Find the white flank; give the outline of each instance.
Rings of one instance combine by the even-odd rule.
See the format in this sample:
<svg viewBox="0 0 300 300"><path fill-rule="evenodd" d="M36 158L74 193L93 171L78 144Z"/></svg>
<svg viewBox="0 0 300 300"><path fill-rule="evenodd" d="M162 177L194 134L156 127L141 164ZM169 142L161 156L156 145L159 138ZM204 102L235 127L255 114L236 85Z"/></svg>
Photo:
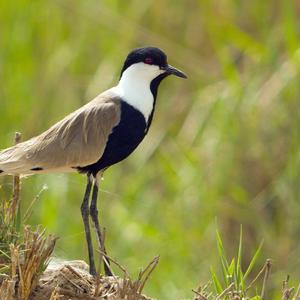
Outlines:
<svg viewBox="0 0 300 300"><path fill-rule="evenodd" d="M152 111L154 99L152 94L150 88L151 81L164 72L164 70L161 70L158 66L154 65L149 65L141 62L132 65L124 71L120 80L117 86L112 89L113 91L125 101L141 112L145 116L146 123Z"/></svg>

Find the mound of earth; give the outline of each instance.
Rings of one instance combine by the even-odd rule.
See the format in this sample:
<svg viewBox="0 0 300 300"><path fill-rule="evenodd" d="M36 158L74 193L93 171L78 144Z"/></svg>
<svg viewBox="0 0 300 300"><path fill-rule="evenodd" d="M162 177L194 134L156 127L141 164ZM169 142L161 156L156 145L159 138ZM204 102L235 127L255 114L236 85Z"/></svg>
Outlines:
<svg viewBox="0 0 300 300"><path fill-rule="evenodd" d="M96 300L100 299L113 300L123 299L134 300L152 300L140 293L140 286L138 281L133 281L125 276L122 278L115 276L102 276L94 277L89 274L88 269L88 265L82 261L52 261L44 273L39 279L38 284L30 297L31 300L67 300L71 299L74 300L91 299Z"/></svg>

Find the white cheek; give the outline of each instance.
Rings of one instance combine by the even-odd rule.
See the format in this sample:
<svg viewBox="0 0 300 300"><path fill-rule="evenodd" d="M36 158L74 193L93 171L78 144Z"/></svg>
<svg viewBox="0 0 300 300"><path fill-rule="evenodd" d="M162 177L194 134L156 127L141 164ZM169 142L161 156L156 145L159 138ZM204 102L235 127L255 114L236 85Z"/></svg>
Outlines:
<svg viewBox="0 0 300 300"><path fill-rule="evenodd" d="M148 65L144 64L146 69L148 70L150 68L153 75L154 76L153 79L159 75L165 72L165 70L161 70L158 66L154 65Z"/></svg>
<svg viewBox="0 0 300 300"><path fill-rule="evenodd" d="M165 71L160 69L157 65L151 65L143 63L137 63L128 68L128 73L129 73L137 78L143 78L149 82L149 84L150 84L152 80L161 74L165 72ZM125 73L127 71L126 69Z"/></svg>
<svg viewBox="0 0 300 300"><path fill-rule="evenodd" d="M152 80L166 71L160 69L158 66L145 64L141 62L133 65L126 69L122 75L120 81L115 90L118 95L125 101L140 111L144 116L147 122L153 109L154 98L150 89L150 85Z"/></svg>

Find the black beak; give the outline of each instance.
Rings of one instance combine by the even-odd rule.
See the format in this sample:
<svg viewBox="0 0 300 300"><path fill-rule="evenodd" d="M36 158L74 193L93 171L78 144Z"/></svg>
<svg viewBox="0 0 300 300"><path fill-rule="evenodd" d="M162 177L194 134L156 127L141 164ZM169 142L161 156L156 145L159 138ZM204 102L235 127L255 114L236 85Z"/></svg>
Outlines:
<svg viewBox="0 0 300 300"><path fill-rule="evenodd" d="M163 69L165 69L167 74L171 75L175 75L175 76L183 78L187 78L187 76L181 71L170 65L167 66Z"/></svg>

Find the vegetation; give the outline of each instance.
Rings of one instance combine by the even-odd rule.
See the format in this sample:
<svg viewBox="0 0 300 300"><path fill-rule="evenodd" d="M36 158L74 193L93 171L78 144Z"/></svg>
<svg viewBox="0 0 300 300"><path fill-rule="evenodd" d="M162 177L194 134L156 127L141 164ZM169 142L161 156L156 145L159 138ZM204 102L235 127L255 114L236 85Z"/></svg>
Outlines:
<svg viewBox="0 0 300 300"><path fill-rule="evenodd" d="M192 291L196 294L195 300L207 300L211 299L222 300L237 300L241 299L248 300L260 300L269 299L269 295L267 295L267 285L270 277L272 264L270 259L267 259L260 271L254 277L252 272L260 253L262 244L257 249L245 271L243 271L243 245L242 226L241 229L237 255L233 257L230 263L227 259L222 239L218 231L216 235L220 262L219 266L222 270L222 275L220 278L212 268L211 271L211 280L206 285L202 286L200 285L197 289ZM279 288L273 298L280 298L286 300L292 299L296 300L300 299L300 284L297 290L293 287L289 287L289 276L282 282L281 297ZM249 280L250 275L254 279Z"/></svg>
<svg viewBox="0 0 300 300"><path fill-rule="evenodd" d="M288 273L291 286L297 286L300 276L300 244L299 239L300 217L300 162L299 158L300 140L299 78L300 62L300 10L299 1L254 0L250 1L221 0L177 1L170 0L156 1L87 0L83 1L0 1L0 148L10 146L15 131L22 131L24 140L37 134L105 89L116 83L123 60L128 51L135 47L149 44L159 46L168 53L170 63L183 70L190 76L188 81L169 79L161 85L153 125L145 141L129 159L107 171L102 183L99 203L101 222L106 228L106 243L109 254L131 270L137 270L158 254L161 258L158 269L153 273L145 293L159 299L180 299L189 297L197 282L209 282L211 266L218 266L219 260L215 244L216 216L228 257L233 257L238 244L240 223L243 225L244 246L242 267L245 271L253 256L252 249L265 240L253 271L255 275L268 257L275 264L267 286L269 298L279 299L281 295L274 293ZM21 194L22 218L32 199L36 197L28 222L34 226L40 224L59 238L55 252L59 258L78 259L86 257L83 228L80 215L80 205L84 191L85 179L80 175L55 174L29 177L23 180ZM10 199L11 178L1 178L0 199Z"/></svg>
<svg viewBox="0 0 300 300"><path fill-rule="evenodd" d="M11 300L15 299L22 300L27 300L37 285L40 276L46 269L49 258L52 253L55 246L56 238L49 236L45 236L45 230L41 230L39 226L35 231L31 230L29 226L25 225L20 218L20 203L19 199L20 185L20 178L16 175L13 179L13 196L11 200L2 199L2 204L0 216L0 299L5 300Z"/></svg>

